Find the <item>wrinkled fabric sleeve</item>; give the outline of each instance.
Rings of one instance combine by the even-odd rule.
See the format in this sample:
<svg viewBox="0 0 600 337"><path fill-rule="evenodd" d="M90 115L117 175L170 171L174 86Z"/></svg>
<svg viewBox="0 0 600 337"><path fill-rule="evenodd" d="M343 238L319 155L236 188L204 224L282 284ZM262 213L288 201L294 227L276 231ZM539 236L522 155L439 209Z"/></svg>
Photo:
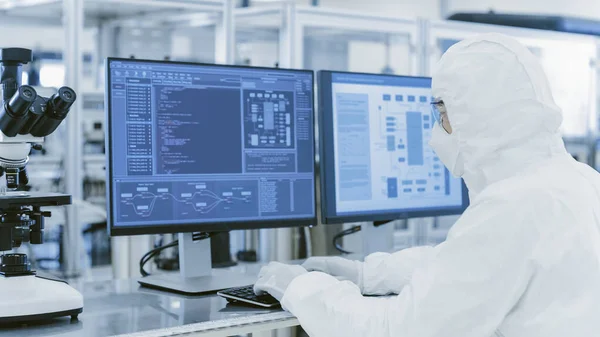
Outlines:
<svg viewBox="0 0 600 337"><path fill-rule="evenodd" d="M358 287L350 282L341 282L328 275L316 272L308 273L293 280L282 299L282 305L297 317L305 330L312 337L369 337L480 337L493 335L506 316L516 304L526 289L535 269L530 259L536 232L531 224L532 214L520 205L509 202L497 202L492 204L483 204L469 209L457 223L452 237L435 248L434 257L414 272L410 281L396 297L363 297Z"/></svg>
<svg viewBox="0 0 600 337"><path fill-rule="evenodd" d="M430 246L421 246L404 249L393 254L385 253L375 253L366 257L362 267L362 286L364 295L379 295L398 294L410 281L414 272L418 267L428 263L435 253L435 248Z"/></svg>

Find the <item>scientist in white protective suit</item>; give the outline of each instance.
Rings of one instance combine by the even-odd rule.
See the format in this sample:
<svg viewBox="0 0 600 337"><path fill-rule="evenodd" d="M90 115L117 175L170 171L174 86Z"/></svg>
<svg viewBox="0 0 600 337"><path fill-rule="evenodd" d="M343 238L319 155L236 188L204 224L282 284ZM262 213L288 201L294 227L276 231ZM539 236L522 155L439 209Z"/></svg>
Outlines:
<svg viewBox="0 0 600 337"><path fill-rule="evenodd" d="M433 74L433 92L442 121L435 126L430 144L449 170L464 179L469 190L471 204L451 230L446 241L434 247L416 247L392 254L376 253L359 262L334 257L310 258L302 267L272 263L261 270L255 291L268 293L281 300L283 307L296 316L310 337L392 336L399 337L600 337L600 175L591 168L574 160L566 151L558 130L562 120L560 109L555 104L545 75L539 62L523 45L506 36L492 34L462 41L448 49ZM396 294L390 297L365 297L365 295Z"/></svg>

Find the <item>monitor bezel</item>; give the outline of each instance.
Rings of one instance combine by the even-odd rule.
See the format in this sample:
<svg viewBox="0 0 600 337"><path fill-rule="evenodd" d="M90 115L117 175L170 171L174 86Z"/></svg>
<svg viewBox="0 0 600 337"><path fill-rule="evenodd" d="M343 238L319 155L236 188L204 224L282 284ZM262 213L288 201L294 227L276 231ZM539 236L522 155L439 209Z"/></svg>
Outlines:
<svg viewBox="0 0 600 337"><path fill-rule="evenodd" d="M402 209L392 210L377 210L370 212L357 212L353 214L338 214L336 209L329 209L328 202L331 198L336 199L335 182L335 171L333 153L334 136L333 129L333 123L332 74L339 74L376 76L402 78L432 79L430 77L420 76L410 76L338 71L321 70L317 72L318 102L319 163L320 185L320 221L324 224L332 224L374 221L388 221L421 217L427 217L462 214L469 205L468 191L463 179L461 184L463 205L456 207L449 207L441 209L435 208L424 208L409 210ZM336 206L334 201L333 208Z"/></svg>
<svg viewBox="0 0 600 337"><path fill-rule="evenodd" d="M314 125L316 120L315 107L315 74L313 70L229 65L205 63L170 61L108 57L105 61L105 120L107 124L105 138L106 166L106 174L108 187L106 191L107 195L107 228L110 236L125 236L151 234L180 233L191 232L223 232L235 230L304 227L315 226L318 220L317 199L317 164L313 163L314 216L271 220L247 220L220 222L179 224L118 226L114 226L113 191L115 187L113 183L112 156L112 116L111 87L111 61L150 63L155 63L194 66L202 66L245 69L267 70L310 74L312 82L312 100L313 122L311 126L313 130L313 159L316 155L317 150L315 138L316 132Z"/></svg>

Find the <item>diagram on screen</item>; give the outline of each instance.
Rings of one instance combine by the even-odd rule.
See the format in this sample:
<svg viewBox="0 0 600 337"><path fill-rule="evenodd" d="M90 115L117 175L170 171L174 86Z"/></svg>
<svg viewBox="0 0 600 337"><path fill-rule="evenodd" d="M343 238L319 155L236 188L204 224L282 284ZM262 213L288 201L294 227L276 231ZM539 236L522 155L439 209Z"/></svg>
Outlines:
<svg viewBox="0 0 600 337"><path fill-rule="evenodd" d="M410 209L444 206L455 207L462 204L462 182L458 179L452 178L428 144L435 123L431 111L431 88L427 85L366 85L347 83L335 83L332 87L333 92L334 124L334 144L336 179L336 208L338 212L355 212L359 210Z"/></svg>
<svg viewBox="0 0 600 337"><path fill-rule="evenodd" d="M393 198L425 195L431 196L448 194L448 184L444 167L427 144L430 138L433 124L429 103L430 96L397 92L379 95L374 103L377 107L375 114L378 139L373 136L372 140L376 142L373 155L385 159L377 170L384 183L380 191L383 197ZM375 98L371 96L371 101Z"/></svg>
<svg viewBox="0 0 600 337"><path fill-rule="evenodd" d="M295 138L294 129L293 93L289 92L246 90L243 95L244 103L244 123L245 143L245 148L295 148L294 140Z"/></svg>
<svg viewBox="0 0 600 337"><path fill-rule="evenodd" d="M123 219L134 221L141 219L153 220L172 219L175 213L180 220L191 219L214 218L242 216L253 216L258 212L257 191L257 184L251 181L231 182L219 182L209 181L203 182L146 183L120 183L119 188L120 196L119 205Z"/></svg>

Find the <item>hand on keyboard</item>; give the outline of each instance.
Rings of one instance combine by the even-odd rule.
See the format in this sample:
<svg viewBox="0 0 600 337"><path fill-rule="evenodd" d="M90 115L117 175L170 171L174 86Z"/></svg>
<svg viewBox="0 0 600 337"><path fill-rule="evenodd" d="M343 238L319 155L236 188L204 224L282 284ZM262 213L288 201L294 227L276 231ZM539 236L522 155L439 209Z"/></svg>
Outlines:
<svg viewBox="0 0 600 337"><path fill-rule="evenodd" d="M254 285L248 285L248 286L237 288L232 288L221 291L217 293L220 296L225 298L231 302L240 302L250 304L267 308L270 308L279 306L279 302L274 298L270 295L266 293L265 294L257 295L254 292Z"/></svg>

